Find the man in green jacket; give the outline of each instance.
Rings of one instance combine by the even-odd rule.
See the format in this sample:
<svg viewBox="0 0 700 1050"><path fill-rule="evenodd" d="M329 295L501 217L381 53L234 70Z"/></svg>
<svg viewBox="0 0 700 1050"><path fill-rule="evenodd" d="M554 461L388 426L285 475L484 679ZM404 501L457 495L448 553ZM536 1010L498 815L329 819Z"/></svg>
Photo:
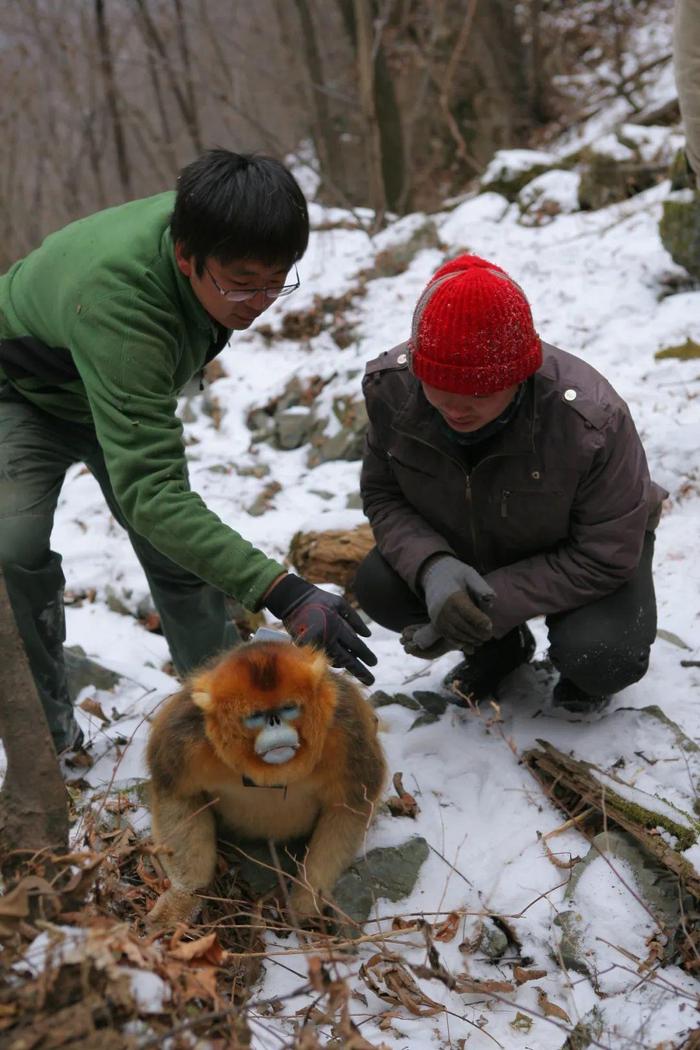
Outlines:
<svg viewBox="0 0 700 1050"><path fill-rule="evenodd" d="M103 211L64 227L0 278L0 559L13 609L57 750L81 745L81 735L68 694L63 656L64 627L61 558L50 546L53 519L65 471L75 462L85 462L97 480L113 515L125 527L146 575L177 672L184 674L238 638L225 613L225 595L234 596L250 609L265 607L283 622L293 639L324 647L335 666L344 667L367 684L374 680L365 666L377 660L355 633L370 634L348 604L293 575L222 522L189 487L182 427L176 413L178 393L227 343L232 331L245 330L276 299L298 288L296 265L307 247L309 225L305 200L291 173L274 159L211 150L181 171L177 190Z"/></svg>

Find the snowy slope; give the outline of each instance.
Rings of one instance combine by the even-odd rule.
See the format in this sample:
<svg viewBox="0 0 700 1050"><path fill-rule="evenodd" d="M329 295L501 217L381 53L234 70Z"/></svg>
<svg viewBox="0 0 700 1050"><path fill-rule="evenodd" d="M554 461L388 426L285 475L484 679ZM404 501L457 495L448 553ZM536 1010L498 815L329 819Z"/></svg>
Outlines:
<svg viewBox="0 0 700 1050"><path fill-rule="evenodd" d="M450 706L438 722L411 729L415 714L397 704L381 708L381 733L392 773L399 770L421 809L415 823L381 814L367 835L366 848L400 843L413 833L424 836L432 848L412 896L398 904L379 901L368 931L389 930L394 915L438 921L454 910L462 916L456 938L438 946L447 970L493 980L511 980L511 967L459 952L458 945L474 935L481 913L496 912L510 921L527 955L547 976L497 996L450 991L435 980L419 982L427 995L446 1009L423 1018L399 1009L381 1031L380 1018L391 1008L356 975L377 947L365 944L356 957L335 967L365 997L351 1000L352 1014L366 1040L393 1048L450 1046L558 1049L574 1023L598 1006L604 1027L596 1045L612 1048L671 1048L697 1023L697 982L676 966L638 973L656 924L625 861L593 862L577 885L574 906L583 917L592 980L556 962L561 930L553 920L573 905L564 898L568 872L551 864L541 838L564 822L517 756L540 739L609 769L625 755L625 780L650 793L662 785L667 802L693 810L698 769L672 748L658 725L634 712L655 703L694 740L700 739L700 669L679 663L700 659L700 565L695 552L700 521L700 361L654 360L656 350L700 337L700 291L672 261L659 241L658 222L668 182L599 212L576 212L571 171L547 173L546 194L561 201L562 211L541 227L523 223L519 207L494 192L476 195L432 218L448 254L467 249L505 267L526 290L541 337L585 358L607 376L630 405L647 451L653 477L670 491L657 536L655 568L660 631L646 678L617 696L607 714L587 719L553 717L547 705L552 683L529 667L514 674L499 697L499 720L491 707L475 713ZM358 393L364 362L408 336L413 303L446 252L434 249L421 251L398 277L372 279L345 314L355 327L355 341L341 351L326 330L305 342L266 339L254 329L235 338L221 356L226 376L185 402L192 485L225 521L271 555L284 559L292 536L298 529L351 527L364 519L346 503L358 490L359 462L330 462L309 470L306 447L283 453L264 443L252 445L245 414L282 390L289 378L334 377L319 399L327 411L334 396ZM105 711L120 716L110 727L78 710L98 761L86 777L97 790L111 783L113 790L143 777L147 716L176 685L161 669L169 657L164 639L106 606L108 594L116 595L132 612L147 595L145 580L125 537L110 516L92 477L76 465L63 488L53 540L72 592L96 590L95 600L67 607L68 641L125 676L114 693L96 693ZM284 312L312 308L315 296L340 296L352 289L380 252L406 239L427 217L409 215L371 240L350 214L311 205L314 234L300 269L302 287L293 297L273 306L261 322L279 329ZM374 626L371 644L379 658L376 687L389 693L438 687L454 656L430 664L406 658L394 634ZM288 954L296 942L271 938L261 997L285 996L305 983L305 960ZM612 110L551 148L552 160L608 131L621 115ZM283 1011L257 1020L257 1047L283 1046L290 1030ZM588 842L573 829L549 839L549 848L564 859L588 852ZM414 933L391 944L405 961L425 963L425 941ZM266 514L254 518L245 510L273 479L282 485ZM224 412L218 430L203 407L206 397L215 396ZM548 648L544 622L532 622L541 658ZM569 1016L544 1014L540 991ZM234 470L262 465L271 471L263 478ZM657 97L671 90L667 69L660 74ZM311 999L297 997L288 1003L290 1017ZM519 1012L533 1021L528 1031L512 1024ZM117 760L113 738L129 739ZM700 847L687 854L700 867Z"/></svg>
<svg viewBox="0 0 700 1050"><path fill-rule="evenodd" d="M540 738L608 767L630 750L629 719L621 723L615 709L657 704L693 738L700 737L700 671L679 666L681 657L698 659L699 567L695 555L700 509L697 451L700 419L699 363L653 360L656 349L700 337L700 291L694 288L668 295L669 284L683 276L659 242L657 225L667 183L623 203L597 212L562 214L545 226L532 228L519 223L519 209L495 193L477 196L433 218L448 250L469 249L505 267L526 290L542 337L580 355L606 374L629 403L646 446L653 476L671 492L658 533L655 567L661 629L679 637L691 651L661 637L654 646L650 671L644 681L616 696L611 712L599 719L557 719L547 713L548 683L529 669L517 672L500 698L501 725L489 725L490 710L474 713L450 707L437 723L411 730L414 713L395 705L381 709L382 737L392 771L400 770L421 811L415 824L382 815L368 834L367 846L395 844L418 832L434 847L412 896L399 905L378 904L376 918L387 928L392 915L466 913L458 938L440 948L448 970L462 972L458 943L468 937L483 909L510 916L527 953L548 976L496 1001L449 991L435 981L422 983L429 997L446 1005L448 1011L423 1019L403 1011L380 1036L376 1022L388 1005L365 989L368 1004L354 1003L353 1013L367 1039L398 1048L435 1046L468 1037L469 1047L560 1047L568 1026L558 1018L543 1019L535 984L575 1022L598 1001L605 1020L605 1047L670 1046L694 1021L697 984L683 971L668 966L642 982L633 957L646 958L645 940L655 927L622 864L591 866L578 891L592 925L587 934L600 981L598 994L589 979L553 963L560 931L552 923L561 908L567 873L549 861L539 837L564 822L516 756ZM236 337L221 357L227 375L211 388L225 411L218 431L196 396L189 402L191 481L220 517L268 552L282 558L296 529L351 526L362 520L360 512L346 509L346 498L357 491L359 463L335 462L307 469L307 448L279 453L266 444L251 445L245 412L280 391L290 376L337 375L322 396L358 391L363 362L407 336L413 303L443 253L427 249L398 277L373 280L351 310L358 340L343 351L323 332L304 345L278 340L271 345L254 331ZM109 586L134 609L147 590L128 543L105 509L95 482L77 466L64 486L53 546L63 552L69 586L74 590L97 588L97 600L68 609L68 641L129 677L115 694L98 694L106 711L116 708L131 715L106 730L82 711L78 715L102 756L88 776L96 787L112 779L115 762L107 738L114 733L133 738L116 771L116 785L143 776L144 717L174 685L160 669L167 658L165 641L104 605ZM311 307L314 295L341 295L382 249L404 236L417 217L403 220L371 242L363 232L339 228L315 233L300 270L303 286L294 298L268 312L264 320L278 326L283 311ZM376 686L390 692L437 687L453 660L449 655L432 665L406 658L395 636L375 626L371 643L379 658ZM262 996L282 995L299 986L299 977L275 963L273 939ZM685 802L695 794L690 768L678 768L678 757L669 759L669 789ZM265 515L252 518L245 509L272 478L283 486ZM652 724L639 719L632 752L657 755L660 742ZM588 844L573 830L555 838L551 847L565 855L584 855ZM262 479L218 472L221 463L240 466L266 463L272 473ZM468 959L471 975L505 979L509 974L483 959ZM413 936L399 949L406 960L423 962L422 938ZM529 1033L517 1032L510 1024L518 1011L536 1015ZM279 1045L268 1017L259 1031L259 1047ZM547 651L544 623L534 621L539 657ZM647 768L642 758L626 778L643 777ZM330 217L314 205L315 225ZM356 973L362 955L341 972ZM283 1014L274 1023L284 1032Z"/></svg>

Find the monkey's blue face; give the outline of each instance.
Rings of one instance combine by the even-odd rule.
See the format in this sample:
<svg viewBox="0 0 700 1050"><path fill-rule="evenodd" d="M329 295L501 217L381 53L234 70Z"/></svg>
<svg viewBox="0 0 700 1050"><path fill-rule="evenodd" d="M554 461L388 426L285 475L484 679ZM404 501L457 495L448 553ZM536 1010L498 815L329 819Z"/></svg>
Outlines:
<svg viewBox="0 0 700 1050"><path fill-rule="evenodd" d="M254 747L255 753L265 762L271 764L283 764L294 758L300 745L298 732L292 723L301 715L300 705L289 702L277 708L254 712L243 719L243 724L247 729L256 731Z"/></svg>

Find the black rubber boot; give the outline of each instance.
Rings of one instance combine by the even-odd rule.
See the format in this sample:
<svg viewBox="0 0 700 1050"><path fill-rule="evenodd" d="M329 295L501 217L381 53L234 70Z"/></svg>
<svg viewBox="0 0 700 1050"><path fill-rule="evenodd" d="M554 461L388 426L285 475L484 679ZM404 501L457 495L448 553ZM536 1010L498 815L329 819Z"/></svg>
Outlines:
<svg viewBox="0 0 700 1050"><path fill-rule="evenodd" d="M519 666L530 661L535 651L535 639L526 624L521 624L500 639L488 641L471 656L461 662L446 675L442 685L455 695L455 703L461 706L468 706L468 702L477 702L495 693L502 680Z"/></svg>
<svg viewBox="0 0 700 1050"><path fill-rule="evenodd" d="M588 714L598 712L605 708L610 703L610 696L602 694L588 694L575 685L570 679L561 678L554 687L552 698L552 708L557 709L562 709L575 714Z"/></svg>

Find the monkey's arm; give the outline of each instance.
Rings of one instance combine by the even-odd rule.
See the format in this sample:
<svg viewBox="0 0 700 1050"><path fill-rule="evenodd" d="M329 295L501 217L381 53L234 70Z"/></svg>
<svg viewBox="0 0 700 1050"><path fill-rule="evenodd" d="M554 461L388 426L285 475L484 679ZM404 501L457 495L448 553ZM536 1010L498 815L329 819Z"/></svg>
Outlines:
<svg viewBox="0 0 700 1050"><path fill-rule="evenodd" d="M360 850L386 775L385 759L377 738L375 714L353 684L341 678L338 682L340 697L334 727L330 732L322 763L325 773L318 786L322 807L310 841L305 861L300 867L300 882L295 885L290 898L290 908L299 920L319 914L326 903L331 901L335 883Z"/></svg>
<svg viewBox="0 0 700 1050"><path fill-rule="evenodd" d="M159 856L171 886L159 899L149 914L149 921L159 925L168 925L190 919L198 909L196 891L207 886L214 877L216 862L216 826L211 804L203 794L193 798L182 798L160 795L154 790L152 794L152 831L155 844L163 848Z"/></svg>
<svg viewBox="0 0 700 1050"><path fill-rule="evenodd" d="M151 807L153 839L156 845L163 847L160 856L171 885L149 914L149 920L159 925L167 925L190 918L197 909L196 890L204 888L213 878L216 861L216 830L210 795L204 789L200 773L207 766L207 750L201 713L191 699L189 689L185 688L171 698L157 716L150 733L147 756L151 775Z"/></svg>
<svg viewBox="0 0 700 1050"><path fill-rule="evenodd" d="M364 812L354 812L345 804L337 804L323 810L317 822L309 844L306 856L299 869L299 880L295 885L290 896L290 908L295 918L301 921L319 915L323 910L324 906L332 901L332 891L339 877L361 849L371 813L369 808Z"/></svg>

